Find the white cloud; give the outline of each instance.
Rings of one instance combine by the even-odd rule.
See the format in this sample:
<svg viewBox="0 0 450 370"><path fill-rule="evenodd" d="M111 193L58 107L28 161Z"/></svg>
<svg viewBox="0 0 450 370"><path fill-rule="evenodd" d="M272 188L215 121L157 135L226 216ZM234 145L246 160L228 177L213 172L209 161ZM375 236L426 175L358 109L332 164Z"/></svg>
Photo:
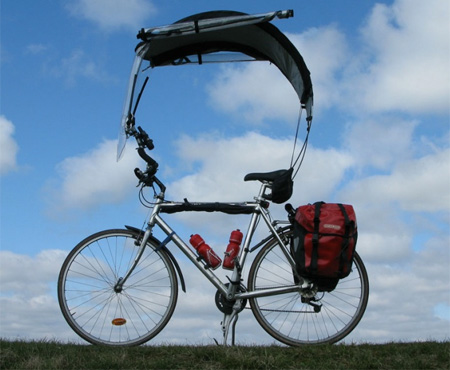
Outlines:
<svg viewBox="0 0 450 370"><path fill-rule="evenodd" d="M60 313L55 294L59 271L67 252L60 250L42 250L35 256L19 254L3 249L0 253L0 307L2 314L0 318L0 326L2 330L2 336L14 339L43 339L64 338L65 334L73 336Z"/></svg>
<svg viewBox="0 0 450 370"><path fill-rule="evenodd" d="M300 34L286 34L302 55L311 73L314 91L314 104L322 109L327 108L335 104L339 104L341 101L342 88L338 76L350 58L350 54L345 35L334 25L317 28L311 28Z"/></svg>
<svg viewBox="0 0 450 370"><path fill-rule="evenodd" d="M77 80L80 78L87 78L93 80L107 82L114 81L114 77L111 77L105 70L105 69L96 62L90 59L82 49L75 49L66 57L52 63L44 65L44 70L52 76L60 78L63 78L66 83L71 86L75 85Z"/></svg>
<svg viewBox="0 0 450 370"><path fill-rule="evenodd" d="M448 113L450 100L450 73L448 67L450 63L450 36L448 24L450 15L450 9L446 0L431 0L426 2L418 0L396 0L392 6L381 4L375 5L362 33L369 59L363 72L350 80L351 87L356 101L363 104L368 109L375 111L388 111L397 110L415 113L420 112L439 113Z"/></svg>
<svg viewBox="0 0 450 370"><path fill-rule="evenodd" d="M390 117L378 117L356 122L348 127L344 136L344 147L347 147L351 156L355 159L357 165L361 168L365 168L372 167L377 169L386 170L390 168L394 165L410 158L415 148L413 141L414 130L418 123Z"/></svg>
<svg viewBox="0 0 450 370"><path fill-rule="evenodd" d="M56 283L60 267L67 252L60 250L42 250L34 257L27 255L22 255L3 249L0 253L0 261L1 267L0 272L1 290L2 294L10 294L13 292L23 297L30 297L41 296L49 293L50 289L50 284ZM39 275L39 279L35 278Z"/></svg>
<svg viewBox="0 0 450 370"><path fill-rule="evenodd" d="M417 141L417 122L387 119L387 115L353 123L343 134L342 146L325 150L309 146L303 166L295 182L295 191L291 201L294 206L318 200L333 201L337 199L355 205L360 229L357 249L366 263L371 286L368 309L361 322L347 340L379 342L394 340L448 340L449 322L442 310L448 309L450 286L449 266L450 152L447 141L439 147L436 139L420 152L412 147ZM362 112L367 111L444 112L448 104L448 68L443 72L441 62L445 60L449 45L443 45L442 31L449 28L441 22L449 11L438 11L435 6L443 2L417 2L395 1L392 6L375 5L362 34L362 51L350 53L343 34L334 26L308 30L300 35L288 35L300 50L313 74L317 108L329 107L353 100ZM256 183L244 183L245 173L286 168L290 160L292 139L270 138L258 133L248 133L241 137L225 138L216 136L184 137L177 142L181 165L191 169L190 173L168 185L168 191L176 199L187 197L193 201L235 201L251 199L259 187ZM65 252L48 249L31 258L8 251L0 251L0 299L2 336L14 338L18 332L37 339L57 337L62 340L77 338L62 318L54 293L56 278ZM93 207L99 204L120 201L137 184L132 171L140 158L130 149L118 165L115 161L115 142L105 141L89 152L63 161L58 165L59 177L52 189L53 205L61 210ZM246 115L255 121L279 117L290 119L298 109L284 97L296 95L275 67L254 63L247 68L227 69L210 86L211 98L225 111ZM189 293L181 293L174 319L153 342L207 344L221 337L220 322L222 315L214 305L214 289L180 257ZM235 225L227 220L188 214L192 231L203 225L209 232L205 237L220 255L226 247L226 238ZM272 339L262 331L248 310L244 310L237 326L237 340L246 343L272 343ZM71 76L92 76L88 58L81 52L74 52L65 63L68 72L70 64L87 66L74 72ZM77 2L79 6L94 13L88 2ZM367 174L367 167L373 167L384 175ZM102 25L101 21L78 13L105 28L114 26ZM270 206L275 219L282 207ZM5 136L18 151L11 132ZM2 127L0 150L4 151ZM114 25L128 25L112 19ZM347 80L352 86L342 86Z"/></svg>
<svg viewBox="0 0 450 370"><path fill-rule="evenodd" d="M363 256L365 260L374 263L386 263L390 264L404 261L409 257L411 253L412 236L404 231L398 230L394 233L388 233L384 234L379 232L379 229L383 226L384 222L377 222L373 221L374 217L374 213L370 214L372 221L372 225L366 220L362 223L358 213L358 223L361 231L358 236L358 252ZM366 228L369 230L373 228L377 228L377 232L365 232Z"/></svg>
<svg viewBox="0 0 450 370"><path fill-rule="evenodd" d="M383 341L448 340L450 322L435 315L436 307L440 307L450 301L450 278L448 268L450 261L448 245L448 237L429 241L422 251L415 253L410 253L408 258L392 262L386 261L376 264L366 263L370 282L370 294L368 307L364 316L356 331L365 341L374 341L379 342L379 338L384 338ZM389 246L394 250L398 246L394 244Z"/></svg>
<svg viewBox="0 0 450 370"><path fill-rule="evenodd" d="M240 117L244 117L246 121L253 123L259 123L266 119L271 119L280 118L289 121L294 121L299 112L300 106L297 95L288 81L274 65L259 62L255 62L235 67L223 67L217 78L208 86L208 90L212 103L215 107L227 112L234 114Z"/></svg>
<svg viewBox="0 0 450 370"><path fill-rule="evenodd" d="M428 242L420 252L412 253L407 257L390 264L386 260L370 263L365 251L359 250L366 263L370 281L370 296L367 310L360 323L350 336L346 338L346 342L369 342L380 343L395 340L415 341L420 340L448 340L449 321L436 316L436 307L447 307L449 301L450 283L448 267L450 257L445 238L436 238ZM65 322L59 309L55 294L56 278L66 252L55 250L45 250L35 257L31 257L3 251L0 256L2 262L0 292L0 305L2 312L0 323L3 338L48 339L78 341L79 339ZM216 307L214 301L215 288L210 284L183 257L178 257L186 281L187 293L183 293L180 288L177 307L172 319L164 330L149 343L156 344L213 344L213 337L221 341L222 336L220 325L223 315ZM277 342L261 329L248 309L241 313L236 329L237 343L263 345ZM226 281L225 272L220 269L216 271L222 281ZM15 295L10 293L10 288L14 288ZM393 250L398 245L390 245ZM390 239L386 242L396 242Z"/></svg>
<svg viewBox="0 0 450 370"><path fill-rule="evenodd" d="M25 51L29 54L36 55L41 54L45 52L49 49L48 45L47 45L40 43L35 43L27 45Z"/></svg>
<svg viewBox="0 0 450 370"><path fill-rule="evenodd" d="M2 330L2 336L6 338L31 340L53 339L66 340L70 338L77 341L76 336L65 323L58 306L55 292L59 271L67 252L61 250L41 250L35 257L16 253L5 250L0 251L0 308L2 313L0 317L0 326Z"/></svg>
<svg viewBox="0 0 450 370"><path fill-rule="evenodd" d="M14 340L55 340L74 343L81 342L79 338L70 328L65 322L58 305L57 299L49 294L41 295L36 295L32 297L26 297L18 295L8 296L0 295L0 306L2 313L0 317L0 326L2 329L2 337ZM37 274L34 277L39 278Z"/></svg>
<svg viewBox="0 0 450 370"><path fill-rule="evenodd" d="M233 202L252 201L259 191L261 183L252 181L248 182L243 181L245 174L252 172L266 172L289 168L294 138L276 139L254 132L248 132L244 136L228 138L213 136L190 137L184 136L175 142L175 147L179 149L180 166L191 169L188 174L167 185L169 199L180 200L186 197L189 201L224 202L229 201ZM309 146L303 166L294 181L294 193L289 201L295 206L320 200L326 200L342 180L347 169L351 168L353 161L349 155L334 149L322 150ZM240 220L230 219L230 215L198 213L194 212L175 216L192 230L201 230L207 225L207 231L224 240L234 227L244 227L248 219L244 215ZM287 217L284 206L274 204L271 208L273 217L283 219ZM266 227L261 227L261 232L268 233ZM227 228L222 227L226 224L231 226Z"/></svg>
<svg viewBox="0 0 450 370"><path fill-rule="evenodd" d="M145 27L145 20L156 13L156 9L152 2L147 0L77 0L73 3L68 5L67 7L71 14L80 18L86 19L96 24L102 29L108 31L118 29L123 27L134 30Z"/></svg>
<svg viewBox="0 0 450 370"><path fill-rule="evenodd" d="M307 151L305 160L296 179L296 186L297 191L294 197L301 199L302 204L322 200L328 200L333 197L333 191L338 188L340 184L343 180L347 170L350 170L354 165L355 159L344 150L340 150L332 148L326 149L315 148L310 144Z"/></svg>
<svg viewBox="0 0 450 370"><path fill-rule="evenodd" d="M291 122L295 122L300 107L297 95L287 79L283 75L274 65L258 62L243 65L224 67L207 89L214 106L224 111L244 117L248 122L258 123L268 119L278 118ZM343 66L347 58L347 45L343 35L334 25L322 28L313 28L302 34L287 34L293 44L298 48L311 72L315 96L315 106L328 107L337 101L340 96L339 85L336 81L336 75Z"/></svg>
<svg viewBox="0 0 450 370"><path fill-rule="evenodd" d="M223 201L251 200L260 187L254 183L247 183L243 181L245 174L252 172L265 172L289 168L294 138L280 139L271 138L255 132L248 132L243 137L225 138L203 136L199 138L184 137L177 141L176 147L180 148L179 156L189 168L197 164L198 169L192 173L176 181L169 186L170 192L182 197L187 195L195 201L215 201L219 199ZM306 153L307 158L296 179L296 188L301 189L302 197L320 198L326 196L340 181L346 169L352 165L353 161L349 156L334 149L325 150L317 149L311 146Z"/></svg>
<svg viewBox="0 0 450 370"><path fill-rule="evenodd" d="M2 115L0 115L0 174L5 174L16 169L17 167L17 155L19 148L17 143L13 136L15 128L12 122L7 119Z"/></svg>
<svg viewBox="0 0 450 370"><path fill-rule="evenodd" d="M319 115L322 109L336 106L358 114L366 112L448 113L450 105L450 34L448 30L449 8L446 0L434 0L427 2L398 0L392 5L376 4L360 33L360 49L351 50L343 32L335 25L309 29L300 34L287 34L302 55L310 71L315 94L315 112ZM241 67L225 68L208 88L213 103L222 110L241 114L249 121L258 122L276 117L293 120L298 111L298 105L289 83L276 69L254 63Z"/></svg>
<svg viewBox="0 0 450 370"><path fill-rule="evenodd" d="M103 204L113 204L121 201L135 187L137 180L133 173L133 169L138 166L139 156L131 150L128 150L120 162L116 162L116 155L117 141L105 140L94 149L79 156L67 158L57 165L59 177L47 190L51 196L51 206L53 210L61 211L68 209L86 209Z"/></svg>
<svg viewBox="0 0 450 370"><path fill-rule="evenodd" d="M411 149L416 122L400 121L393 125L391 120L379 126L368 120L347 133L348 141L343 143L343 149L320 149L310 146L304 163L295 181L293 198L289 201L295 206L320 200L345 202L354 205L357 212L360 229L359 247L369 261L379 263L399 263L409 258L414 248L420 247L421 235L439 235L443 226L432 227L438 219L442 226L449 223L442 215L450 209L450 149L432 146L427 154L414 158L417 154ZM172 183L167 187L175 199L187 198L192 201L240 201L252 199L258 188L258 184L242 182L244 175L249 172L269 171L288 167L292 145L291 139L276 139L252 132L241 137L223 138L214 136L184 137L176 142L183 167L192 168L191 173ZM197 214L179 218L192 229L196 230L207 225L207 230L223 237L222 225L229 223L225 217ZM383 175L368 174L360 170L372 166L383 171ZM286 218L284 211L275 206L272 211L275 218ZM351 182L346 181L349 176L353 178Z"/></svg>
<svg viewBox="0 0 450 370"><path fill-rule="evenodd" d="M390 174L370 176L351 183L346 190L345 193L355 201L364 204L390 204L395 205L402 210L416 212L436 212L443 211L447 212L450 208L450 149L443 149L435 153L427 155L417 159L413 159L405 161L396 165Z"/></svg>
<svg viewBox="0 0 450 370"><path fill-rule="evenodd" d="M179 150L178 156L187 167L198 166L198 170L176 181L169 186L170 192L179 196L187 196L197 201L215 201L219 199L225 201L235 201L252 199L257 191L255 186L244 182L243 177L250 172L256 172L271 171L289 167L292 144L292 140L276 140L251 131L243 136L228 139L214 136L204 136L197 138L185 136L179 139L175 145Z"/></svg>

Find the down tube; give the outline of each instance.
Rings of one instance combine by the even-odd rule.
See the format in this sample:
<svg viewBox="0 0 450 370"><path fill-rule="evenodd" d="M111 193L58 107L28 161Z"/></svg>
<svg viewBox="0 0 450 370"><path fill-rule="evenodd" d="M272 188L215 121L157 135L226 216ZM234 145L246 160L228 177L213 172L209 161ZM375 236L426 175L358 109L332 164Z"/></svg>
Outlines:
<svg viewBox="0 0 450 370"><path fill-rule="evenodd" d="M170 227L161 217L157 214L154 219L156 224L168 235L171 235L172 240L178 247L189 259L197 268L223 295L227 296L227 290L225 286L210 269L205 268L205 265L197 260L197 256L184 242Z"/></svg>

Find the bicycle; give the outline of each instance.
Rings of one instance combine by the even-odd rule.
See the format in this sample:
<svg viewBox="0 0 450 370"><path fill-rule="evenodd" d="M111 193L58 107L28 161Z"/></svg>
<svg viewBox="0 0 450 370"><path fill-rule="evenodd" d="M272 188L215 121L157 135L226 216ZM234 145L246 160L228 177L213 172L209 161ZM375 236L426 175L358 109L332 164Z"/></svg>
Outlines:
<svg viewBox="0 0 450 370"><path fill-rule="evenodd" d="M131 71L119 136L117 158L121 157L127 139L133 135L138 145L138 153L147 165L145 171L134 169L141 185L140 200L146 205L143 188L153 188L155 200L150 203L151 212L144 230L129 226L124 229L107 230L91 235L79 243L68 255L62 266L58 280L58 301L65 319L75 332L90 343L115 346L139 345L155 337L168 323L176 307L179 285L186 292L184 279L180 266L168 246L169 242L175 245L217 290L214 301L224 316L222 323L223 344L227 345L231 333L231 343L235 345L235 328L240 312L249 305L258 323L275 339L290 346L337 342L349 334L361 320L367 305L369 288L367 273L361 257L355 252L352 272L331 291L321 288L318 282L299 274L290 248L293 237L294 208L286 204L287 220L273 220L269 210L270 202L279 204L287 202L292 193L292 180L303 161L312 118L313 92L309 71L300 53L284 34L269 22L275 19L286 19L294 16L291 10L252 15L229 11L215 11L195 14L167 26L141 29L137 36L140 40L135 50L135 58ZM166 186L155 176L159 165L146 151L154 148L153 141L141 127L135 128L135 116L139 102L149 79L147 72L155 67L239 61L267 61L276 66L293 86L308 122L306 139L295 160L294 155L300 119L298 123L290 169L264 173L250 173L243 180L262 182L255 200L245 202L209 203L175 202L165 200ZM250 219L240 251L234 261L234 267L228 281L221 281L210 265L200 258L163 218L162 214L195 211L250 215ZM270 235L256 243L251 242L262 219ZM155 238L153 231L157 226L167 237L161 241ZM247 274L248 256L257 251Z"/></svg>
<svg viewBox="0 0 450 370"><path fill-rule="evenodd" d="M235 345L235 328L239 313L249 304L256 319L265 331L280 342L291 346L337 342L349 334L361 320L367 305L369 288L368 276L361 257L355 252L352 272L331 292L320 291L316 283L297 274L290 248L292 234L292 209L286 208L291 214L286 220L272 220L268 207L272 197L274 181L288 170L248 174L244 180L261 182L259 193L252 201L236 203L176 202L165 200L165 185L155 176L159 164L147 154L146 149L153 149L153 142L142 128L135 129L134 122L128 128L128 134L135 137L139 147L137 152L147 164L146 171L134 169L142 189L152 187L155 195L151 213L144 231L127 225L125 229L107 230L91 235L79 243L68 255L62 266L58 281L58 298L61 310L70 327L82 338L93 344L117 346L139 345L155 337L169 322L177 303L178 285L185 291L185 283L180 266L168 247L169 241L178 247L196 268L217 288L216 305L225 316L222 322L223 344L227 345L231 332L231 343ZM217 211L232 214L248 214L250 219L246 234L229 281L224 282L219 279L213 269L182 240L161 215L186 211ZM269 230L269 236L253 245L252 238L261 218ZM243 273L249 253L258 252L247 275L247 285L243 283ZM156 226L168 236L162 241L157 240L152 234Z"/></svg>

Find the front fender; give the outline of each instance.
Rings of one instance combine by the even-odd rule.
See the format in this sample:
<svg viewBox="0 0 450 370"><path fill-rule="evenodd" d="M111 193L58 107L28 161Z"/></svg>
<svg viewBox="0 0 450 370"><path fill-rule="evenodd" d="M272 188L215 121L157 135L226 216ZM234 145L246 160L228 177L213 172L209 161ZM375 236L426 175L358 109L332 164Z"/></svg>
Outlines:
<svg viewBox="0 0 450 370"><path fill-rule="evenodd" d="M164 250L164 252L168 255L176 270L178 274L183 292L186 292L186 288L184 278L180 267L177 261L173 255L168 248L164 245L162 245L162 242L157 239L152 235L150 237L151 241L160 246L160 249ZM131 226L125 225L126 229L137 233L138 234L143 234L143 232L141 229Z"/></svg>

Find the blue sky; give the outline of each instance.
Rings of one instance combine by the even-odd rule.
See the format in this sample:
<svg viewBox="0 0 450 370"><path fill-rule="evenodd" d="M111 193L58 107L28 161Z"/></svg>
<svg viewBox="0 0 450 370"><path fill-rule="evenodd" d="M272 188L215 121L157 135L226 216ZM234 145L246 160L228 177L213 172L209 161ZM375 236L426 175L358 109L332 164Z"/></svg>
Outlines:
<svg viewBox="0 0 450 370"><path fill-rule="evenodd" d="M168 24L189 15L208 10L225 9L254 13L294 8L295 18L274 22L298 48L310 70L315 94L314 119L307 156L296 180L292 204L299 205L320 200L354 204L359 222L358 250L368 269L371 287L368 309L362 321L347 341L380 343L395 340L442 340L450 337L450 81L449 3L445 0L352 1L198 1L100 0L24 1L2 0L1 7L0 173L1 177L0 262L0 335L6 338L76 340L75 335L61 317L55 295L57 276L65 256L81 239L97 231L130 224L141 227L147 214L138 201L133 168L143 164L129 143L122 161L115 161L117 132L139 28ZM255 63L154 69L136 119L155 141L154 155L160 163L159 177L166 183L170 199L241 201L251 199L257 190L253 184L241 181L246 173L288 167L298 108L292 88L271 65ZM181 258L189 292L181 294L172 322L155 338L154 343L209 344L220 335L221 314L214 305L214 288ZM231 219L226 215L174 215L173 222L181 236L199 232L219 254L225 249L229 232L244 223L246 218ZM271 344L273 340L258 327L250 312L243 311L237 327L237 340L243 343ZM273 215L284 219L283 206L272 206Z"/></svg>

